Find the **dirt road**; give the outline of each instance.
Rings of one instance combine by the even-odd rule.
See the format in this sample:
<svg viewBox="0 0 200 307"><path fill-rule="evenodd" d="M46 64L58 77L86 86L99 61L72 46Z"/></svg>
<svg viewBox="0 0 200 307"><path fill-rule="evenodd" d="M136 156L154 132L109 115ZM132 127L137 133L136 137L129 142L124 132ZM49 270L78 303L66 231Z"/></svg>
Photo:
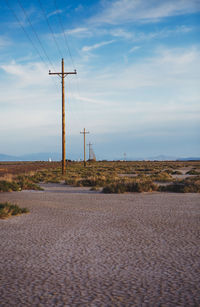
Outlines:
<svg viewBox="0 0 200 307"><path fill-rule="evenodd" d="M29 191L6 193L0 193L0 201L10 201L30 209L31 213L0 221L0 306L95 306L166 306L200 306L200 229L199 225L200 217L200 199L199 194L178 194L160 193L109 195L91 192L86 188L72 188L62 185L45 185L45 191Z"/></svg>

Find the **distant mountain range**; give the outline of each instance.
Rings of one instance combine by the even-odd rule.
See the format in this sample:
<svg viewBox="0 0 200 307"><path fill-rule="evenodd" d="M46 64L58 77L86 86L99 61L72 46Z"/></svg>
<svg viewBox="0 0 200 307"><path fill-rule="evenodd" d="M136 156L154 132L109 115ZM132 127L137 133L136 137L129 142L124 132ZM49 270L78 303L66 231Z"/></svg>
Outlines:
<svg viewBox="0 0 200 307"><path fill-rule="evenodd" d="M157 156L148 158L150 159L148 160L159 161L167 161L165 160L169 161L171 160L174 161L178 160L181 161L196 160L200 160L200 157L179 157L171 156L159 155Z"/></svg>
<svg viewBox="0 0 200 307"><path fill-rule="evenodd" d="M4 154L0 154L0 161L48 161L50 157L52 161L60 161L61 159L61 154L57 153L52 153L46 152L48 153L37 153L29 154L18 156L13 156Z"/></svg>
<svg viewBox="0 0 200 307"><path fill-rule="evenodd" d="M18 156L13 156L4 154L0 154L0 161L48 161L50 157L52 161L60 161L61 159L61 154L59 153L53 153L48 152L44 153L37 153L29 154ZM176 160L185 161L192 160L190 161L200 160L200 157L186 157L182 158L171 156L159 155L154 157L150 157L140 158L142 157L133 158L127 157L128 162L129 161L133 160L134 161L148 160L153 161L157 161ZM118 160L124 160L124 158L120 159Z"/></svg>

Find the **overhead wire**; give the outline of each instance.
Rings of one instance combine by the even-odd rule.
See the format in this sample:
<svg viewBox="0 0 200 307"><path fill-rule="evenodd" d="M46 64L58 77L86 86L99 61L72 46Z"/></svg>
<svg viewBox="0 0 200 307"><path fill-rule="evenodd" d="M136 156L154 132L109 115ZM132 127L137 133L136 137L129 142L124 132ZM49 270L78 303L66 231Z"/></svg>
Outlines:
<svg viewBox="0 0 200 307"><path fill-rule="evenodd" d="M36 52L39 56L40 59L44 65L45 67L46 65L46 63L44 59L36 45L34 41L29 34L23 25L23 24L18 17L14 10L10 5L8 0L5 0L6 3L9 10L11 11L18 23L21 28L32 45ZM33 31L38 38L39 42L40 40L36 32L33 27L33 26L31 27ZM57 92L58 90L55 80L51 79L56 88ZM27 15L24 9L23 10L24 14L27 19ZM27 21L31 24L30 20L28 17ZM22 7L19 2L19 0L18 1L18 2L22 10ZM53 63L52 66L54 69L55 70ZM47 67L49 70L48 66ZM50 62L51 64L51 61Z"/></svg>
<svg viewBox="0 0 200 307"><path fill-rule="evenodd" d="M75 70L75 65L73 57L71 51L67 37L66 32L64 28L63 22L62 21L62 17L61 19L60 14L57 13L59 10L59 8L57 4L57 0L54 0L54 4L56 12L57 17L59 22L60 26L64 39L66 46L68 50L69 54L72 64L72 65ZM77 86L77 90L79 97L81 97L80 93L79 78L78 74L76 74L75 79L77 82L76 81Z"/></svg>
<svg viewBox="0 0 200 307"><path fill-rule="evenodd" d="M27 13L20 0L17 0L18 3L24 13L25 16L35 36L38 41L40 46L42 47L40 48L44 51L43 52L45 55L50 65L51 66L52 66L54 70L56 70L53 63L52 62L49 57L37 33L34 28L30 19Z"/></svg>
<svg viewBox="0 0 200 307"><path fill-rule="evenodd" d="M64 26L62 20L60 16L61 15L57 13L59 11L58 6L56 0L54 0L54 5L57 12L56 13L58 20L61 28L65 43L66 46L71 60L73 68L75 69L74 61L72 55L68 41L65 29L64 30Z"/></svg>
<svg viewBox="0 0 200 307"><path fill-rule="evenodd" d="M36 46L34 42L31 38L23 25L16 14L14 10L10 5L8 1L9 0L5 0L5 1L7 5L7 6L14 16L20 26L28 39L30 41L36 52L39 56L41 60L45 65L46 67L46 64L40 52Z"/></svg>
<svg viewBox="0 0 200 307"><path fill-rule="evenodd" d="M59 13L59 11L60 11L57 3L56 0L54 0L54 2L55 12L57 16L58 24L59 24L66 48L65 47L67 58L69 55L72 65L73 69L75 69L75 65L71 50L69 44L64 26L62 19ZM78 115L74 110L74 109L69 102L66 106L70 115L68 118L67 122L68 124L67 135L66 135L68 139L70 139L72 134L71 123L75 121L78 124L74 125L77 126L81 121ZM71 100L76 101L77 100L75 92L75 88L72 86L73 82L73 79L68 79L68 84L71 98L67 98ZM78 81L77 78L74 79L78 82ZM78 89L78 85L77 83L77 87ZM67 52L68 50L68 54Z"/></svg>
<svg viewBox="0 0 200 307"><path fill-rule="evenodd" d="M55 35L51 26L49 22L45 11L43 6L41 2L41 0L38 0L40 7L43 13L45 19L47 23L48 27L50 31L54 41L59 54L60 54L61 58L63 58L63 55L58 43L57 42Z"/></svg>
<svg viewBox="0 0 200 307"><path fill-rule="evenodd" d="M5 0L5 2L8 8L11 12L15 18L17 22L23 31L25 35L30 42L36 52L36 54L38 54L41 61L44 65L45 66L47 66L45 61L40 51L34 41L31 37L28 32L25 28L23 24L18 17L14 10L11 6L8 0ZM55 70L55 68L53 64L43 46L39 37L32 24L30 19L27 14L24 8L19 0L17 0L19 5L23 11L26 18L30 25L32 30L40 45L49 63L50 63L54 70ZM59 91L56 83L54 79L50 78L54 84L57 91Z"/></svg>
<svg viewBox="0 0 200 307"><path fill-rule="evenodd" d="M63 22L62 21L62 17L61 19L60 14L57 13L59 10L59 6L58 8L57 2L58 1L54 0L54 4L55 8L57 17L59 22L62 33L64 38L65 44L67 48L72 64L72 65L75 70L75 65L74 61L69 44L67 37L66 32L64 28ZM75 79L77 82L76 81L78 96L81 97L80 92L79 82L79 78L78 74L76 74Z"/></svg>

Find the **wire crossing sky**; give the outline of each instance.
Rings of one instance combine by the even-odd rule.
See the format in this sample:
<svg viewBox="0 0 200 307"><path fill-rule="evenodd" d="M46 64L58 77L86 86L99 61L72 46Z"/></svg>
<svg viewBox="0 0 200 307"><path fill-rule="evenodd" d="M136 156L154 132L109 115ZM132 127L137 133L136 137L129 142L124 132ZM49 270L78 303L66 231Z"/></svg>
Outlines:
<svg viewBox="0 0 200 307"><path fill-rule="evenodd" d="M67 0L30 0L1 0L0 5L0 127L0 154L21 155L31 153L46 152L61 153L61 88L60 79L50 78L47 71L61 71L61 57L65 58L65 67L67 71L77 70L77 77L66 78L66 92L67 158L77 159L82 157L82 139L79 133L84 127L91 132L88 141L93 143L97 159L122 159L125 152L127 159L146 158L162 155L169 157L200 157L200 103L200 61L200 0L194 0L91 0L77 1Z"/></svg>

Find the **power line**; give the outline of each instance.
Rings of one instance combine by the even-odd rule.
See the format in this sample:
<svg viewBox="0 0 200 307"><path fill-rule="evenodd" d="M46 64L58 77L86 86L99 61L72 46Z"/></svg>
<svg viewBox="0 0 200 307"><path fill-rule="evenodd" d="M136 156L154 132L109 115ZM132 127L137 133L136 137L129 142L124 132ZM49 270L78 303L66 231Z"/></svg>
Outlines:
<svg viewBox="0 0 200 307"><path fill-rule="evenodd" d="M32 45L36 52L39 56L44 65L46 66L46 63L44 59L43 58L43 57L33 41L28 33L24 27L22 23L19 19L14 10L10 5L8 1L9 0L5 0L6 3L9 10L11 11L18 23L21 28ZM55 87L56 85L56 90L58 91L57 85L55 81L56 80L52 80L52 81L54 85Z"/></svg>
<svg viewBox="0 0 200 307"><path fill-rule="evenodd" d="M59 14L56 13L57 17L59 21L60 26L62 31L62 33L64 37L65 44L68 50L69 55L72 63L73 68L75 69L75 65L74 62L70 48L66 33L62 20L62 19ZM77 90L79 97L81 96L80 93L79 81L78 74L75 76L78 78L75 78L77 86ZM54 5L57 12L59 11L58 4L57 6L57 2L58 1L54 0Z"/></svg>
<svg viewBox="0 0 200 307"><path fill-rule="evenodd" d="M37 39L47 59L50 65L51 66L52 66L55 71L55 68L46 51L44 48L40 39L32 24L32 23L25 10L20 0L17 0L19 5L23 11L25 16L29 23L31 28L35 35L35 36Z"/></svg>
<svg viewBox="0 0 200 307"><path fill-rule="evenodd" d="M36 46L34 42L31 38L21 22L17 16L15 12L10 5L8 1L9 0L5 0L5 1L7 5L7 6L15 17L18 23L24 32L28 39L31 43L35 50L39 56L41 60L44 64L46 67L46 64L40 52Z"/></svg>
<svg viewBox="0 0 200 307"><path fill-rule="evenodd" d="M56 12L56 14L58 18L59 22L64 38L65 43L69 53L69 57L70 56L73 68L75 69L75 67L71 52L68 41L65 31L62 20L60 16L60 14L57 14ZM56 11L59 11L58 8L56 0L54 0L54 4Z"/></svg>
<svg viewBox="0 0 200 307"><path fill-rule="evenodd" d="M40 7L46 20L48 26L51 33L57 49L59 54L60 54L61 58L63 58L62 52L56 40L55 35L49 22L45 11L43 6L41 2L41 0L38 0Z"/></svg>

